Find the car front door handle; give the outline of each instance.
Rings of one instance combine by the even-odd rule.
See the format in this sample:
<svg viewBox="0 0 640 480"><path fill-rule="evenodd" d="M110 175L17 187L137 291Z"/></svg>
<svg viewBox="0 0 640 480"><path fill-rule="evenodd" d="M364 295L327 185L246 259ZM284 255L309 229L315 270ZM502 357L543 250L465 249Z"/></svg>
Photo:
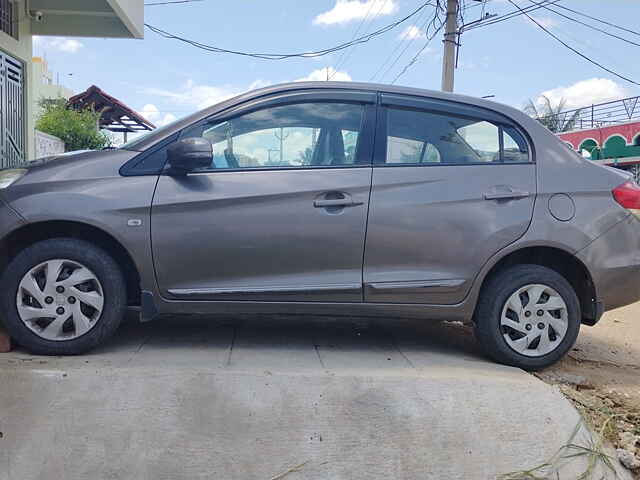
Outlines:
<svg viewBox="0 0 640 480"><path fill-rule="evenodd" d="M318 208L335 207L348 207L362 205L364 202L357 202L347 198L343 199L323 199L314 201L314 207Z"/></svg>
<svg viewBox="0 0 640 480"><path fill-rule="evenodd" d="M314 208L326 208L337 207L342 208L349 207L358 206L363 204L363 202L354 201L350 195L339 192L335 192L337 193L326 194L324 198L316 199L314 201Z"/></svg>
<svg viewBox="0 0 640 480"><path fill-rule="evenodd" d="M516 190L510 190L512 191L492 192L488 192L484 194L484 200L498 200L519 199L528 197L530 195L529 192Z"/></svg>

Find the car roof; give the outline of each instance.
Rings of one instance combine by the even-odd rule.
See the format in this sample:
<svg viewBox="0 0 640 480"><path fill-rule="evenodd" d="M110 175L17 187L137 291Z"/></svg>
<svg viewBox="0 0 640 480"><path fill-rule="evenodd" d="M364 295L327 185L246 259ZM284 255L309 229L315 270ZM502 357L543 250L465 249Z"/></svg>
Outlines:
<svg viewBox="0 0 640 480"><path fill-rule="evenodd" d="M272 95L307 90L326 90L361 91L405 95L458 102L479 107L483 107L507 116L526 127L532 119L522 111L503 104L488 100L460 94L409 87L383 84L356 82L319 81L293 82L274 85L246 92L234 97L196 112L175 122L168 128L162 128L154 135L155 131L147 135L137 143L135 150L143 150L156 143L170 136L189 125L243 103Z"/></svg>

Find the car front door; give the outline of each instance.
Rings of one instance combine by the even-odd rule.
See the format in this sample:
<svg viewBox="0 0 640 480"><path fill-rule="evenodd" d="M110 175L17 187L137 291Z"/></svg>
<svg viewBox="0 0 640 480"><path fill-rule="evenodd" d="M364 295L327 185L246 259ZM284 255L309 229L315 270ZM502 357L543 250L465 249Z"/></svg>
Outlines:
<svg viewBox="0 0 640 480"><path fill-rule="evenodd" d="M371 164L373 137L369 117L375 118L375 94L363 92L344 93L336 100L327 92L320 97L304 94L247 105L184 131L182 136L204 136L214 145L211 166L183 177L163 175L159 178L152 209L152 246L158 283L163 296L174 299L214 300L362 302L362 261L372 169Z"/></svg>
<svg viewBox="0 0 640 480"><path fill-rule="evenodd" d="M455 304L463 300L481 266L496 252L516 240L525 233L531 220L536 192L535 168L528 140L518 126L498 113L459 103L383 94L381 100L366 245L364 272L365 302Z"/></svg>

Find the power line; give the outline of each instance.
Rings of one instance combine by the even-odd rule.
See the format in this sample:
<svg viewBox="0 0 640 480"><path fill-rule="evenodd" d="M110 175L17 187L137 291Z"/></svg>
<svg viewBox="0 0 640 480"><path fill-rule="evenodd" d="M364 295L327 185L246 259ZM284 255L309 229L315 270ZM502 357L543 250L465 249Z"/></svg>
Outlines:
<svg viewBox="0 0 640 480"><path fill-rule="evenodd" d="M393 62L385 69L389 62L400 49L403 45L403 44L407 39L409 32L407 31L402 35L393 51L389 55L370 79L372 81L384 70L379 79L382 80L396 64L418 37L417 35L404 44L404 49L398 54ZM420 31L425 30L425 36L428 35L429 23L433 21L433 17L431 18L427 16L423 23L418 27ZM434 16L438 14L436 5L436 9Z"/></svg>
<svg viewBox="0 0 640 480"><path fill-rule="evenodd" d="M522 10L529 12L542 8L542 5L538 6L528 6L523 9L519 10L513 10L502 15L497 16L487 21L477 23L473 22L469 27L462 26L463 30L467 31L476 28L483 27L491 25L505 21L519 16L523 14ZM543 0L543 4L555 4L561 0Z"/></svg>
<svg viewBox="0 0 640 480"><path fill-rule="evenodd" d="M556 6L568 11L569 11L582 16L602 23L627 32L640 36L640 32L636 31L630 29L607 21L575 10L570 8L563 5L556 5Z"/></svg>
<svg viewBox="0 0 640 480"><path fill-rule="evenodd" d="M417 40L417 36L411 39L404 47L389 66L385 70L384 68L402 46L402 40L406 40L406 35L398 42L396 47L385 60L383 63L370 79L370 81L377 77L379 73L381 73L380 80L382 80L391 70L405 53L412 44ZM428 36L430 27L436 28L435 23L439 18L439 14L442 7L439 0L436 0L435 10L432 17L427 17L419 28L425 30L425 36Z"/></svg>
<svg viewBox="0 0 640 480"><path fill-rule="evenodd" d="M149 3L145 3L144 6L153 6L164 5L179 4L183 4L197 2L201 2L205 0L172 0L170 1L157 2Z"/></svg>
<svg viewBox="0 0 640 480"><path fill-rule="evenodd" d="M261 53L247 52L232 50L205 44L176 35L146 23L145 26L150 30L157 34L166 38L180 41L200 49L214 53L222 53L231 54L269 60L280 60L297 57L300 58L313 58L323 56L334 52L343 50L352 46L367 42L376 37L394 29L416 15L429 5L431 2L425 2L411 13L404 17L375 31L357 38L349 42L344 43L325 49L306 52L290 53Z"/></svg>
<svg viewBox="0 0 640 480"><path fill-rule="evenodd" d="M576 49L569 45L552 32L542 25L532 17L525 11L521 12L541 29L561 44L575 53L586 60L611 74L619 78L636 85L640 86L640 83L637 82L614 71L608 68L587 56ZM515 4L513 0L506 0L510 3L515 7L522 11L522 10L519 6Z"/></svg>
<svg viewBox="0 0 640 480"><path fill-rule="evenodd" d="M331 80L335 74L346 60L355 47L350 49L345 49L342 53L337 62L333 72L329 75L328 79ZM352 41L356 38L358 34L369 17L374 5L375 5L375 1L371 0L370 4L365 16L360 23L354 33L351 40ZM388 1L389 0L385 0L378 11L378 15L380 13Z"/></svg>
<svg viewBox="0 0 640 480"><path fill-rule="evenodd" d="M391 83L391 84L395 84L398 79L407 72L409 68L415 64L417 60L424 51L428 46L431 41L442 29L446 25L442 22L438 28L434 31L430 37L428 37L426 42L423 47L419 50L409 63L399 72Z"/></svg>
<svg viewBox="0 0 640 480"><path fill-rule="evenodd" d="M562 17L582 25L604 34L623 41L636 46L640 46L640 44L627 39L594 26L590 24L564 14L545 5L542 7ZM529 1L537 5L539 4L533 0Z"/></svg>
<svg viewBox="0 0 640 480"><path fill-rule="evenodd" d="M468 31L477 28L485 27L493 24L502 22L539 9L546 5L554 5L562 0L545 0L537 5L528 6L523 9L514 4L518 10L512 10L512 11L494 18L488 21L483 22L475 23L467 28L463 25L462 30Z"/></svg>

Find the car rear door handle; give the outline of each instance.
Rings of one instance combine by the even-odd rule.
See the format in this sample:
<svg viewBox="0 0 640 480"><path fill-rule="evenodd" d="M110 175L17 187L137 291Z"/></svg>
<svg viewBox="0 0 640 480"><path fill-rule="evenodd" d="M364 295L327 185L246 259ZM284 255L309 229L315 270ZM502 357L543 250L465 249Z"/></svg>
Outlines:
<svg viewBox="0 0 640 480"><path fill-rule="evenodd" d="M325 194L325 198L315 199L314 202L314 207L317 208L340 207L347 207L358 206L363 204L363 202L354 201L350 195L340 192ZM326 198L328 197L335 197L333 198Z"/></svg>
<svg viewBox="0 0 640 480"><path fill-rule="evenodd" d="M529 192L516 190L509 191L495 192L490 192L484 193L484 200L497 200L518 199L525 198L529 196Z"/></svg>
<svg viewBox="0 0 640 480"><path fill-rule="evenodd" d="M335 207L348 207L362 205L364 202L357 202L350 199L323 199L319 200L314 200L314 207L318 208Z"/></svg>

